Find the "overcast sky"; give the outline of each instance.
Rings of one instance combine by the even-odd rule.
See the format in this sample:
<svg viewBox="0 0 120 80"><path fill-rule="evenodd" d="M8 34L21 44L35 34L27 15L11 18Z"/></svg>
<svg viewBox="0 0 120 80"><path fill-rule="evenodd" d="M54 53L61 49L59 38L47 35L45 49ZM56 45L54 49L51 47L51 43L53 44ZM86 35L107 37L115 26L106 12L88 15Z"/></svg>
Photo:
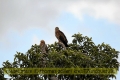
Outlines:
<svg viewBox="0 0 120 80"><path fill-rule="evenodd" d="M43 39L45 40L47 44L51 44L58 40L55 38L54 29L57 26L64 32L67 37L69 43L71 43L72 39L72 35L79 32L85 36L92 37L92 38L96 45L101 43L104 42L108 44L117 50L120 51L120 46L119 48L120 42L120 35L119 37L120 31L120 15L119 17L120 11L120 1L118 0L90 0L73 0L69 1L59 0L34 0L36 1L30 0L4 0L0 0L0 38L1 36L0 43L0 54L1 56L0 61L0 65L2 68L2 63L7 60L11 61L12 63L15 53L16 55L16 51L25 53L30 48L32 44L39 44L40 40ZM117 80L120 80L120 71L117 75ZM118 60L120 61L120 56Z"/></svg>

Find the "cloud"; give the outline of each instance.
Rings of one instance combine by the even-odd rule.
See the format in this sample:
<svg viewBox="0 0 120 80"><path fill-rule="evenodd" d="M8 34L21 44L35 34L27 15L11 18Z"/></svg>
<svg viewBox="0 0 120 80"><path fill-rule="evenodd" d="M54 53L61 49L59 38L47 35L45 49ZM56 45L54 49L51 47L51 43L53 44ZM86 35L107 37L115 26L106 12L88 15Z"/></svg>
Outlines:
<svg viewBox="0 0 120 80"><path fill-rule="evenodd" d="M87 14L96 18L96 19L103 18L108 20L112 22L118 23L119 25L120 21L120 15L119 17L120 11L119 9L120 5L119 6L120 1L116 0L117 1L93 1L95 0L87 1L89 0L85 1L80 0L72 1L46 1L40 0L32 1L28 0L24 1L24 0L19 1L15 0L9 1L0 0L0 31L1 43L5 44L8 43L11 45L11 44L13 40L9 41L12 38L7 36L11 36L11 34L15 34L15 32L22 34L30 29L39 28L37 29L42 29L47 33L51 34L52 35L54 34L54 31L52 29L53 26L57 25L57 20L59 17L63 12L67 12L71 13L77 17L78 18L82 20L84 14ZM68 35L70 33L69 31ZM50 36L52 37L54 36ZM71 34L70 35L71 37Z"/></svg>
<svg viewBox="0 0 120 80"><path fill-rule="evenodd" d="M66 12L66 11L71 13L77 17L77 18L82 19L84 14L87 14L96 18L96 19L103 18L108 20L119 24L120 22L120 18L119 13L120 15L120 9L119 11L120 4L119 6L120 1L116 0L117 1L93 1L95 0L89 1L81 1L83 0L77 1L79 0L73 1L40 1L42 0L30 1L29 0L23 1L25 0L17 1L16 0L8 1L0 0L0 32L0 36L8 32L9 31L15 30L19 32L22 32L30 28L38 27L41 28L47 28L51 27L48 25L52 24L56 24L56 21L59 16L62 12Z"/></svg>
<svg viewBox="0 0 120 80"><path fill-rule="evenodd" d="M101 19L102 18L107 20L111 22L113 22L119 24L120 24L120 18L119 13L120 15L120 8L119 10L120 4L119 6L120 2L120 1L116 0L116 1L109 0L111 1L108 0L104 1L106 0L98 1L92 0L88 1L89 0L85 1L81 1L73 2L75 3L70 5L72 6L69 6L67 10L69 11L67 12L70 12L75 15L75 16L81 20L82 20L84 15L87 14L97 19Z"/></svg>
<svg viewBox="0 0 120 80"><path fill-rule="evenodd" d="M62 2L52 1L43 1L39 0L33 1L26 0L25 2L24 0L18 1L15 0L11 1L7 1L7 2L3 0L0 0L0 28L1 26L0 32L1 34L7 32L7 29L14 30L18 30L16 31L20 32L33 27L39 27L41 28L48 27L51 22L56 20L59 16L61 12L65 9L66 4L64 2L63 5L62 4L61 6Z"/></svg>
<svg viewBox="0 0 120 80"><path fill-rule="evenodd" d="M6 30L18 30L16 31L20 32L32 27L40 27L45 28L43 27L48 27L51 22L53 22L54 23L59 16L63 11L67 11L75 15L77 18L82 19L84 14L87 14L94 17L98 19L100 18L104 18L108 20L116 23L120 23L120 15L119 17L120 9L119 11L120 4L119 6L120 1L116 0L117 1L93 1L95 0L89 1L70 1L38 1L40 0L32 1L26 0L25 2L24 0L18 1L15 0L11 1L7 1L1 0L0 3L0 24L1 30L0 28L0 33L4 33L8 31Z"/></svg>
<svg viewBox="0 0 120 80"><path fill-rule="evenodd" d="M51 24L56 20L60 13L63 9L62 7L65 7L61 5L61 7L56 7L58 3L59 2L53 1L55 2L49 1L43 1L39 0L33 1L26 0L25 2L24 0L18 1L15 0L11 1L7 1L7 2L3 0L0 0L0 36L2 40L0 42L1 43L7 46L9 44L14 42L10 42L13 41L12 39L11 41L9 40L13 38L8 36L10 36L16 32L23 35L24 37L24 34L22 34L30 29L39 28L39 29L43 29L46 31L44 32L50 31L50 24Z"/></svg>

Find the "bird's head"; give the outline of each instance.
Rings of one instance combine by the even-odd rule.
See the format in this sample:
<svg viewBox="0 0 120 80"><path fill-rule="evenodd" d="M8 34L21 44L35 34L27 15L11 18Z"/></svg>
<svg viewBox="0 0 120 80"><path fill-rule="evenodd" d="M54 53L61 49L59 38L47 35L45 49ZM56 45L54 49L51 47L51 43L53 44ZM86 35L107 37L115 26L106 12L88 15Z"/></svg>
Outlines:
<svg viewBox="0 0 120 80"><path fill-rule="evenodd" d="M59 27L55 27L55 31L58 31L59 29Z"/></svg>
<svg viewBox="0 0 120 80"><path fill-rule="evenodd" d="M40 44L45 44L45 42L46 41L42 40L41 39Z"/></svg>

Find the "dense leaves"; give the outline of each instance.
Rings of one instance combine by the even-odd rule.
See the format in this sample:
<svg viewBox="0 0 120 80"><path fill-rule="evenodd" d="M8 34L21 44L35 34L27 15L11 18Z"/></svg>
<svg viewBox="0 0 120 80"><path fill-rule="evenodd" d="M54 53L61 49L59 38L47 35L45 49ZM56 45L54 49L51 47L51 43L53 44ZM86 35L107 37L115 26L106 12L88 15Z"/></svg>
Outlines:
<svg viewBox="0 0 120 80"><path fill-rule="evenodd" d="M3 68L0 68L0 80L5 80L4 77Z"/></svg>
<svg viewBox="0 0 120 80"><path fill-rule="evenodd" d="M49 50L47 54L43 54L41 51L40 46L35 44L36 45L32 45L31 47L25 54L20 52L17 52L17 54L15 54L14 62L12 63L11 63L8 61L4 62L3 65L4 68L41 68L45 67L50 68L73 68L71 67L78 68L76 67L83 68L116 68L118 71L119 65L119 64L117 60L119 51L117 51L109 45L104 43L96 45L95 44L92 40L93 39L86 36L82 36L82 34L78 33L79 34L75 34L71 37L74 37L73 41L69 45L69 47L65 50L57 43L55 42L54 44L48 45L48 48ZM57 75L58 78L64 80L62 79L71 80L109 80L109 78L114 77L116 76L114 75L86 75L88 74L82 75L76 75L70 74L72 75ZM50 76L52 75L47 75L39 74L37 75L9 75L12 77L16 79L17 80L29 80L27 79L34 80L42 80L44 76L44 79L52 77Z"/></svg>

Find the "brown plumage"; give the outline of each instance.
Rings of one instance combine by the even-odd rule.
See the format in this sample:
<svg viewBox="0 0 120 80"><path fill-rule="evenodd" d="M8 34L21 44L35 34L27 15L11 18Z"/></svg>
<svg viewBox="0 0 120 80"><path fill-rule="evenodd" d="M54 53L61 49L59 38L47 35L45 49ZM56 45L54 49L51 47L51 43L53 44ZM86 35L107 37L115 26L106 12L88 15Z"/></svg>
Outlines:
<svg viewBox="0 0 120 80"><path fill-rule="evenodd" d="M44 40L41 40L40 42L40 46L42 53L46 53L48 50L47 45L46 45Z"/></svg>
<svg viewBox="0 0 120 80"><path fill-rule="evenodd" d="M68 43L67 45L68 41L66 37L62 31L61 32L57 26L55 29L55 35L59 42L61 42L67 47L68 47Z"/></svg>

